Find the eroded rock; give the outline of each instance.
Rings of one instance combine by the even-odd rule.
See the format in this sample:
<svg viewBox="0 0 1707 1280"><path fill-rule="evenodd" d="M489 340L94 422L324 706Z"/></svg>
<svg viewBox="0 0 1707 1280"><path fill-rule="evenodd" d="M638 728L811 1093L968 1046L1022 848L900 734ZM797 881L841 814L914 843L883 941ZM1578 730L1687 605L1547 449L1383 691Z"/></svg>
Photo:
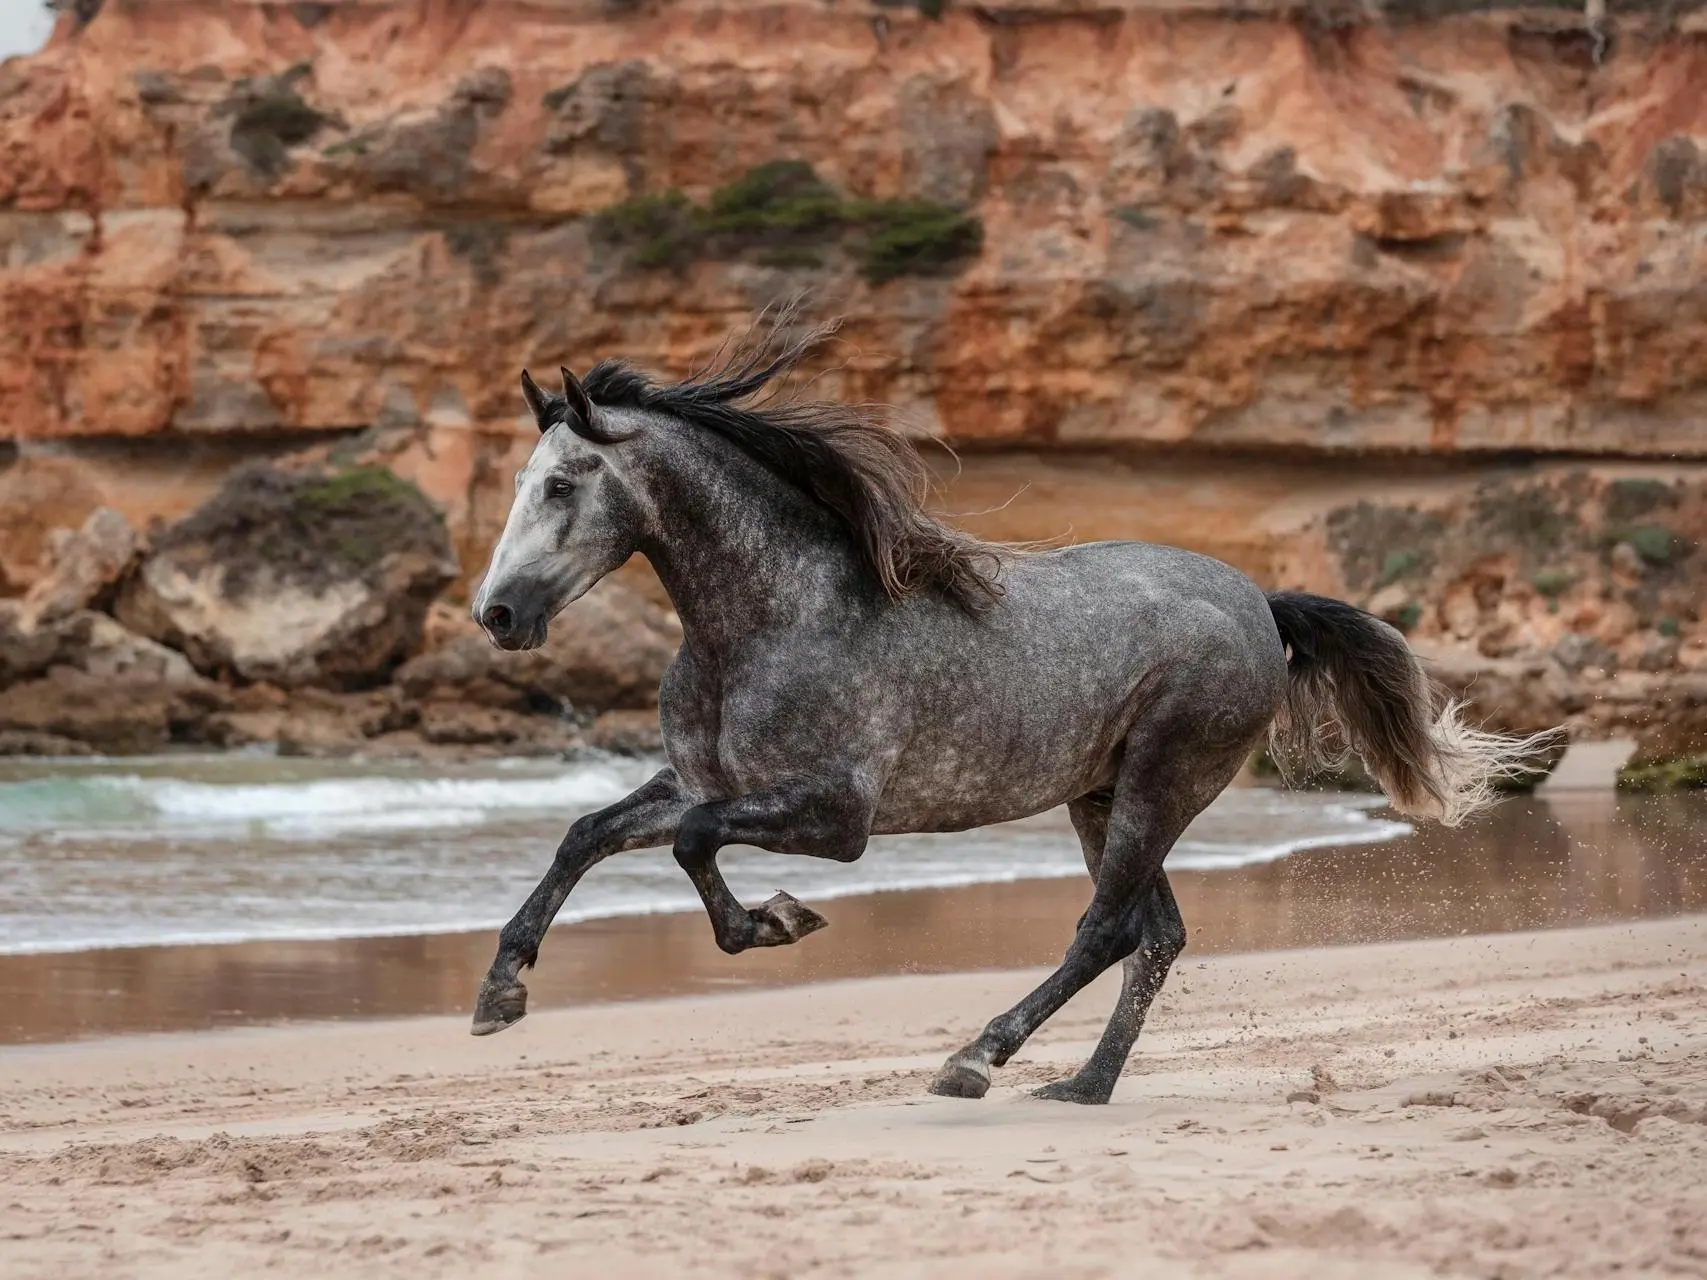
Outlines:
<svg viewBox="0 0 1707 1280"><path fill-rule="evenodd" d="M196 674L182 655L128 631L107 615L82 610L53 624L27 630L18 628L19 606L13 602L0 603L0 730L8 743L0 753L61 754L124 754L159 750L170 742L202 741L200 725L225 703L226 691Z"/></svg>
<svg viewBox="0 0 1707 1280"><path fill-rule="evenodd" d="M108 507L96 508L76 531L61 529L50 535L47 554L48 567L25 596L22 615L24 626L33 628L65 618L76 611L98 606L111 595L142 549L140 539L121 513Z"/></svg>
<svg viewBox="0 0 1707 1280"><path fill-rule="evenodd" d="M243 468L202 508L166 531L118 596L116 615L130 628L181 651L202 673L293 686L361 687L381 681L418 646L427 607L457 572L442 516L420 492L381 467L291 472L263 464Z"/></svg>

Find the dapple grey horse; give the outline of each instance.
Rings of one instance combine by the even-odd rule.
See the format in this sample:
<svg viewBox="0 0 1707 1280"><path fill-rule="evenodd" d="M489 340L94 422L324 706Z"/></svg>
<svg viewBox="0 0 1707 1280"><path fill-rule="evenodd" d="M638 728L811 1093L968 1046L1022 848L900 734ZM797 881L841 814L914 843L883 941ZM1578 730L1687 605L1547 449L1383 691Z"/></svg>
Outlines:
<svg viewBox="0 0 1707 1280"><path fill-rule="evenodd" d="M1520 771L1541 739L1511 740L1473 730L1431 682L1397 630L1347 603L1300 593L1267 594L1227 564L1170 547L1117 541L1025 552L974 540L924 513L926 469L911 444L858 407L771 398L765 388L817 349L835 326L797 335L787 316L713 369L671 385L609 360L548 395L524 371L521 390L543 436L516 480L516 498L472 610L492 641L512 651L539 645L558 612L638 551L653 565L683 621L684 643L660 684L660 711L668 765L627 798L573 823L543 879L501 933L497 955L479 990L473 1032L494 1033L524 1016L527 992L519 979L572 888L596 862L631 849L668 844L702 899L722 951L792 944L827 922L784 892L751 909L731 895L716 860L730 843L842 861L859 859L871 834L957 831L1068 806L1095 889L1058 970L947 1061L931 1087L939 1095L982 1097L992 1076L1042 1023L1105 969L1125 961L1119 1004L1087 1065L1040 1096L1085 1103L1106 1102L1186 933L1162 866L1174 842L1269 734L1307 759L1353 750L1399 810L1455 824L1490 798L1495 780Z"/></svg>

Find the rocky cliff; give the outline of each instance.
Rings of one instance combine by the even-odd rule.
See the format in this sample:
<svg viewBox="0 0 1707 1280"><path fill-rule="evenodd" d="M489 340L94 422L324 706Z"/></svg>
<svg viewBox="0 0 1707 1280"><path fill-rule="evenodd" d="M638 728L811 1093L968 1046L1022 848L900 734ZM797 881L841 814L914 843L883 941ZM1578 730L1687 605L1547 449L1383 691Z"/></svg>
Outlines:
<svg viewBox="0 0 1707 1280"><path fill-rule="evenodd" d="M518 370L621 354L666 371L692 368L763 304L801 290L846 319L847 345L818 383L826 394L894 403L916 429L962 449L946 501L980 531L1011 536L1150 536L1201 547L1274 580L1345 586L1330 513L1363 501L1449 512L1512 459L1647 459L1668 484L1707 454L1707 12L1697 0L1518 7L1462 0L1004 0L978 5L802 0L723 5L700 0L77 0L42 53L0 67L0 594L23 592L39 575L52 530L113 506L137 526L183 516L245 462L337 443L413 481L444 508L465 588L503 519L512 471L533 440L514 387ZM1646 635L1663 615L1690 663L1696 618L1670 605L1602 642L1627 658L1680 651ZM1604 555L1596 572L1571 568L1576 591L1619 589ZM1536 645L1558 639L1543 595ZM1538 566L1525 561L1510 579L1531 595Z"/></svg>
<svg viewBox="0 0 1707 1280"><path fill-rule="evenodd" d="M1304 451L1532 451L1654 456L1706 454L1707 364L1707 16L1687 3L1619 4L1592 26L1575 8L1406 3L1389 6L1119 0L910 7L786 0L728 6L692 0L363 0L291 4L241 0L86 0L64 15L47 50L0 67L0 438L76 444L91 461L80 476L54 475L58 502L180 509L232 460L311 434L393 429L413 436L407 459L472 549L489 533L517 427L516 370L620 352L674 370L692 365L758 304L806 287L850 320L848 358L825 378L830 392L897 403L921 429L963 444L1256 446ZM840 211L819 222L779 198L744 235L704 234L719 197L776 161L801 161ZM888 238L902 240L901 270L871 269ZM971 240L937 242L955 214L975 224ZM91 493L140 472L149 493ZM852 226L882 207L904 225Z"/></svg>

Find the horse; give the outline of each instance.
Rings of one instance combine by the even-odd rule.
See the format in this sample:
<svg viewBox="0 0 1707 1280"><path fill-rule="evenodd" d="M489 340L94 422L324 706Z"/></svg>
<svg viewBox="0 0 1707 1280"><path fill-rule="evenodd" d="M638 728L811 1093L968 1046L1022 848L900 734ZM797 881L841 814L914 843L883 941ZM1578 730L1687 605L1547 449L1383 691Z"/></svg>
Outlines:
<svg viewBox="0 0 1707 1280"><path fill-rule="evenodd" d="M683 623L683 644L660 681L659 709L667 766L623 800L573 822L541 881L501 932L496 955L478 990L472 1033L499 1032L526 1014L522 969L534 967L546 930L581 876L604 858L666 843L700 896L721 951L795 944L828 922L785 891L750 909L731 895L716 860L730 843L852 863L873 834L962 831L1067 806L1094 889L1058 969L945 1063L929 1088L935 1094L974 1099L1046 1019L1107 968L1125 966L1118 1003L1088 1063L1038 1096L1092 1105L1107 1102L1187 932L1162 866L1174 842L1269 736L1287 759L1319 763L1354 751L1397 810L1454 825L1494 799L1499 781L1523 773L1547 737L1507 738L1471 727L1393 627L1346 602L1299 592L1268 593L1230 565L1177 548L1121 540L1043 549L985 543L927 514L929 470L912 444L870 408L780 396L773 385L830 341L836 322L808 329L786 314L753 331L699 373L672 384L610 359L548 394L523 370L520 390L540 432L471 610L493 644L510 651L539 646L554 615L638 552L651 563Z"/></svg>

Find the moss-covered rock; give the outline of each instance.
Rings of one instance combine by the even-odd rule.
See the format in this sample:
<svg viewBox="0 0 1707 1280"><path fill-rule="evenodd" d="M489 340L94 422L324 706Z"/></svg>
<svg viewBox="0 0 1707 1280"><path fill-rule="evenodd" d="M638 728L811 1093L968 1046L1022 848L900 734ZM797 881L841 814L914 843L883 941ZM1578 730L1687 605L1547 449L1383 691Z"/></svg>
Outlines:
<svg viewBox="0 0 1707 1280"><path fill-rule="evenodd" d="M202 507L155 538L154 548L121 591L115 611L130 629L182 651L203 674L291 685L359 687L380 681L418 646L426 608L458 570L442 514L416 487L381 466L362 466L294 471L259 463L241 469Z"/></svg>
<svg viewBox="0 0 1707 1280"><path fill-rule="evenodd" d="M1617 782L1618 789L1626 792L1653 793L1707 789L1707 755L1692 755L1674 759L1654 762L1628 764L1620 770Z"/></svg>

